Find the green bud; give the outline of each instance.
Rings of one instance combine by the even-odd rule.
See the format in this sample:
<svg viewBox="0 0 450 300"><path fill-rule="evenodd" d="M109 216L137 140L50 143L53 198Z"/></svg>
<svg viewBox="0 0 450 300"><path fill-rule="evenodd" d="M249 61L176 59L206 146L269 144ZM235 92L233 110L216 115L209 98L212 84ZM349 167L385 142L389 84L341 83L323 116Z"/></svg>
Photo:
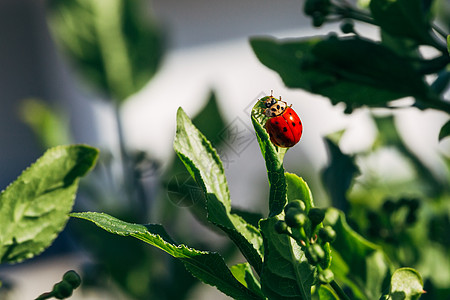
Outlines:
<svg viewBox="0 0 450 300"><path fill-rule="evenodd" d="M285 217L285 221L288 226L292 228L299 228L303 226L305 224L307 220L307 216L301 211L295 208L289 208L286 213Z"/></svg>
<svg viewBox="0 0 450 300"><path fill-rule="evenodd" d="M325 22L326 16L322 13L317 11L315 12L314 12L312 16L313 20L313 25L314 27L318 27L322 26Z"/></svg>
<svg viewBox="0 0 450 300"><path fill-rule="evenodd" d="M325 257L325 253L321 246L318 244L313 244L311 245L305 249L305 255L308 261L311 265L316 265Z"/></svg>
<svg viewBox="0 0 450 300"><path fill-rule="evenodd" d="M288 229L288 227L285 221L281 220L278 220L275 224L275 231L280 234L285 234L289 232Z"/></svg>
<svg viewBox="0 0 450 300"><path fill-rule="evenodd" d="M323 220L325 216L325 211L324 209L316 208L311 208L309 211L308 216L312 223L314 227L315 226L318 224L320 224Z"/></svg>
<svg viewBox="0 0 450 300"><path fill-rule="evenodd" d="M334 241L336 237L336 233L332 227L330 226L326 226L322 228L321 227L318 233L320 239L325 242L330 242L330 243Z"/></svg>
<svg viewBox="0 0 450 300"><path fill-rule="evenodd" d="M324 14L328 14L331 5L331 1L329 0L306 0L303 9L305 15L312 16L315 12L319 12Z"/></svg>
<svg viewBox="0 0 450 300"><path fill-rule="evenodd" d="M325 269L320 272L318 277L319 281L323 284L327 284L334 280L334 273L329 269Z"/></svg>
<svg viewBox="0 0 450 300"><path fill-rule="evenodd" d="M290 202L285 206L284 210L285 214L289 208L295 208L303 212L306 208L306 206L304 202L300 200L294 200Z"/></svg>
<svg viewBox="0 0 450 300"><path fill-rule="evenodd" d="M71 284L65 281L61 281L61 282L55 284L53 288L53 296L58 299L63 299L67 298L71 296L73 292L73 289Z"/></svg>
<svg viewBox="0 0 450 300"><path fill-rule="evenodd" d="M75 289L80 286L81 282L81 279L79 275L73 270L68 270L63 276L63 281L67 282L71 285L73 289Z"/></svg>
<svg viewBox="0 0 450 300"><path fill-rule="evenodd" d="M343 33L346 34L353 33L355 32L354 27L354 22L350 19L346 19L340 24L340 28Z"/></svg>

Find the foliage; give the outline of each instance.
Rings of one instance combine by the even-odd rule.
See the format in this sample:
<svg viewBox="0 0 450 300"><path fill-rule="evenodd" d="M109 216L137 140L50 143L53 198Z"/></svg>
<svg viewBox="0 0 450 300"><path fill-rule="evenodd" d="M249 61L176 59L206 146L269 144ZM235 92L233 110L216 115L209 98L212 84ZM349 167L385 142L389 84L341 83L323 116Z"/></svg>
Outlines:
<svg viewBox="0 0 450 300"><path fill-rule="evenodd" d="M81 74L83 79L95 89L111 99L120 103L139 90L151 79L156 72L161 60L163 51L163 40L162 35L158 27L142 14L145 3L141 1L114 0L106 2L101 2L93 0L50 0L49 5L49 11L50 25L57 40L63 51Z"/></svg>
<svg viewBox="0 0 450 300"><path fill-rule="evenodd" d="M78 145L80 146L60 146L50 149L38 160L20 175L18 179L9 185L0 195L0 218L1 222L0 241L0 263L16 263L32 257L40 253L51 244L58 234L64 227L68 219L68 214L72 208L78 186L79 178L85 175L96 162L98 151L92 147Z"/></svg>
<svg viewBox="0 0 450 300"><path fill-rule="evenodd" d="M157 281L152 273L159 260L143 248L147 243L178 259L190 274L236 299L417 299L424 293L422 276L408 265L416 268L424 275L429 297L441 300L450 287L448 251L449 201L450 189L447 178L439 178L406 146L396 129L393 117L373 117L379 132L371 150L348 155L339 148L339 139L325 138L331 161L323 171L322 178L334 208L323 209L315 207L312 193L302 177L284 171L283 159L287 149L272 145L264 126L267 118L259 113L263 105L260 101L255 104L251 119L266 166L269 184L268 217L235 209L232 204L223 165L216 149L221 141L211 140L212 134L225 130L213 93L204 111L192 121L180 107L177 113L177 131L173 147L178 156L167 175L169 179L184 166L190 175L192 186L198 186L202 194L192 212L211 227L221 230L247 261L228 267L225 253L200 250L175 242L160 224L138 225L135 220L146 220L148 210L141 180L141 164L152 160L144 153L133 153L125 145L119 114L120 105L147 83L155 73L161 61L163 46L162 34L154 24L144 22L140 15L142 1L113 0L106 5L92 0L53 1L49 2L50 24L61 47L82 76L98 91L109 98L116 115L122 167L122 186L129 201L117 213L119 218L96 212L72 213L72 217L88 220L110 233L135 239L114 239L84 226L84 241L106 266L111 267L114 280L136 298L154 297L162 299L154 287L159 285L171 290L168 298L183 299L194 282L175 265L172 279ZM299 88L328 97L333 104L344 103L347 114L358 108L393 108L393 100L406 97L414 98L413 107L450 113L450 105L443 95L450 79L449 65L450 38L434 24L433 1L411 0L368 0L363 8L358 8L343 0L305 0L304 13L312 17L314 27L340 20L342 35L334 34L279 41L273 38L252 38L250 42L255 54L263 64L277 72L288 87ZM0 262L18 262L42 252L63 228L72 207L79 177L84 176L97 159L97 150L86 146L61 146L50 150L0 195L0 219L3 223L0 235ZM63 120L39 102L28 102L23 111L24 118L37 132L46 146L53 145L67 137ZM414 175L400 182L385 177L381 188L378 178L369 177L376 172L362 168L360 164L385 148L394 149ZM38 299L69 297L76 285L65 276L51 292L41 295ZM369 23L379 28L381 40L373 40L358 34L354 21ZM94 199L108 198L92 183L85 186ZM420 51L424 44L439 53L433 58L425 58ZM448 120L436 136L442 141L450 135ZM169 187L181 196L188 192L176 185ZM443 157L450 171L449 157ZM164 211L169 215L177 215L172 211ZM175 292L174 285L183 286ZM443 268L435 273L435 266Z"/></svg>
<svg viewBox="0 0 450 300"><path fill-rule="evenodd" d="M284 182L271 181L270 189L283 190L284 203L288 203L279 213L260 220L258 228L253 227L244 220L230 213L231 204L228 189L221 162L210 142L198 131L183 111L179 109L177 116L177 131L174 147L186 167L201 187L205 195L209 221L227 234L248 260L244 265L240 264L229 269L219 254L206 251L199 251L173 241L160 225L140 225L125 222L105 214L89 212L71 214L71 216L88 220L93 222L110 233L134 237L156 247L181 260L192 274L204 282L214 286L226 294L237 299L312 299L312 286L317 286L324 298L333 297L334 293L328 289L321 289L320 285L329 283L340 297L347 297L333 278L333 273L328 269L332 264L329 245L327 235L322 234L324 214L319 219L315 216L320 210L314 207L311 191L301 178L293 174L283 174ZM333 250L333 258L336 251L339 265L335 272L338 278L352 282L350 274L360 277L362 281L358 280L353 284L354 294L371 298L381 295L385 288L385 280L390 278L392 267L380 248L365 240L346 225L344 216L336 211L330 211L335 217L328 217L325 222L332 225L339 238ZM270 157L278 160L278 150L271 143L267 133L261 130L263 126L253 117L254 124L261 150L270 152ZM293 211L297 214L307 214L302 224L285 227L281 230L277 228L277 223L284 222ZM280 166L273 161L266 162L269 175ZM351 273L343 273L340 267L346 268ZM259 275L257 278L250 267Z"/></svg>

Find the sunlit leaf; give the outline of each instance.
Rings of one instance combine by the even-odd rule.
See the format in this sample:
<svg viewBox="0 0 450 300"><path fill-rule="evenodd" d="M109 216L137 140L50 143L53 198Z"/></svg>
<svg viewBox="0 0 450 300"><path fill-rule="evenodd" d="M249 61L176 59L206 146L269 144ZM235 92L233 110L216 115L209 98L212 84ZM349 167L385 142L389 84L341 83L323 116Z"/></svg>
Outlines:
<svg viewBox="0 0 450 300"><path fill-rule="evenodd" d="M51 245L58 233L62 231L68 219L68 214L72 208L78 186L79 178L85 175L95 163L98 155L98 150L87 146L60 146L50 149L40 158L20 175L18 179L8 186L0 195L0 263L16 263L35 256Z"/></svg>
<svg viewBox="0 0 450 300"><path fill-rule="evenodd" d="M236 299L263 299L261 297L245 287L235 278L225 263L223 259L218 253L196 250L175 242L172 239L161 225L153 224L146 225L134 224L125 222L103 213L87 212L83 213L72 213L71 216L91 221L101 228L113 234L124 236L130 236L156 247L181 260L189 271L196 277L208 284L216 287L224 293ZM126 253L121 254L126 256Z"/></svg>
<svg viewBox="0 0 450 300"><path fill-rule="evenodd" d="M258 101L255 105L252 110L251 120L256 133L257 138L263 157L265 161L270 189L269 200L269 216L274 216L280 214L286 204L286 182L283 165L283 160L284 156L287 151L287 148L281 148L274 145L270 140L270 138L264 127L264 119L259 112L262 107L262 101Z"/></svg>
<svg viewBox="0 0 450 300"><path fill-rule="evenodd" d="M393 274L391 279L390 298L394 300L412 300L419 299L424 292L423 287L423 282L421 277L419 273L415 270L411 268L401 268L396 270Z"/></svg>
<svg viewBox="0 0 450 300"><path fill-rule="evenodd" d="M197 128L192 123L192 122L180 107L177 114L177 131L174 143L174 148L181 160L185 165L190 174L194 178L205 194L206 200L207 217L209 221L223 230L235 243L249 262L259 274L262 264L262 239L258 230L236 214L231 214L231 201L227 183L222 163L216 151L211 144Z"/></svg>

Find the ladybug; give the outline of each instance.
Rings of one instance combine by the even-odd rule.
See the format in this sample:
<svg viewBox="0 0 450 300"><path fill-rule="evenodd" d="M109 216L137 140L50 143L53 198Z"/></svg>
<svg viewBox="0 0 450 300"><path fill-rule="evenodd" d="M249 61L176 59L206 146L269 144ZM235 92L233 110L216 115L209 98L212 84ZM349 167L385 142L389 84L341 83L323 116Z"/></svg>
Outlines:
<svg viewBox="0 0 450 300"><path fill-rule="evenodd" d="M265 104L264 115L269 118L266 122L265 127L273 144L279 147L288 148L293 146L298 143L302 135L303 128L302 123L296 112L285 102L275 98L271 95L261 99Z"/></svg>

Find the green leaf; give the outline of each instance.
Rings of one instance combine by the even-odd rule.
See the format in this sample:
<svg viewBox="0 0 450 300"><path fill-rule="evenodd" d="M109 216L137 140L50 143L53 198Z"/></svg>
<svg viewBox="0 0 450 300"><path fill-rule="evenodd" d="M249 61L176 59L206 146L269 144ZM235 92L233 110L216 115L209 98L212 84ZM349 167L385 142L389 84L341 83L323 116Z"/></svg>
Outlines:
<svg viewBox="0 0 450 300"><path fill-rule="evenodd" d="M331 288L327 286L323 285L321 285L318 290L319 298L321 300L339 300L339 298Z"/></svg>
<svg viewBox="0 0 450 300"><path fill-rule="evenodd" d="M285 175L287 184L287 198L289 202L297 199L302 200L305 204L306 208L306 212L308 212L310 208L314 207L313 199L312 194L307 183L302 179L304 178L299 177L295 174L287 173L286 171Z"/></svg>
<svg viewBox="0 0 450 300"><path fill-rule="evenodd" d="M429 89L423 80L422 76L415 71L411 64L381 44L355 36L339 38L335 36L318 36L295 40L276 40L272 38L251 38L251 45L258 59L269 68L278 72L286 86L293 88L299 88L328 97L333 104L341 102L345 103L349 110L362 106L379 107L385 107L389 101L408 96L425 99L429 96Z"/></svg>
<svg viewBox="0 0 450 300"><path fill-rule="evenodd" d="M333 261L331 268L336 278L344 283L351 288L357 299L378 299L384 289L387 288L387 281L390 277L391 271L391 266L386 256L380 247L366 240L355 232L347 223L344 214L335 209L327 209L326 223L332 226L336 233L337 238L332 245ZM352 280L352 278L358 278L358 280Z"/></svg>
<svg viewBox="0 0 450 300"><path fill-rule="evenodd" d="M261 108L264 108L263 101L258 101L253 108L251 118L256 134L259 145L266 164L270 188L269 201L269 218L280 214L286 204L286 182L283 165L283 158L288 148L281 148L276 146L271 142L268 134L263 126L265 122L264 116L260 112Z"/></svg>
<svg viewBox="0 0 450 300"><path fill-rule="evenodd" d="M295 174L285 173L287 185L287 198L289 202L296 200L302 200L305 204L306 210L307 214L311 208L315 206L313 200L312 194L306 182ZM323 269L329 268L331 264L331 249L329 243L325 243L323 248L325 253L325 257L320 264ZM310 220L304 225L305 231L308 236L313 236L312 232L312 226ZM319 228L323 227L323 225L320 225Z"/></svg>
<svg viewBox="0 0 450 300"><path fill-rule="evenodd" d="M439 141L440 141L445 138L449 136L450 136L450 120L444 124L439 133Z"/></svg>
<svg viewBox="0 0 450 300"><path fill-rule="evenodd" d="M236 214L231 214L231 203L230 196L226 179L221 161L217 153L208 140L197 129L183 110L180 107L177 113L177 130L174 142L174 148L182 162L183 162L191 175L201 187L206 197L206 207L209 221L223 230L235 243L249 262L259 274L262 264L262 239L258 230Z"/></svg>
<svg viewBox="0 0 450 300"><path fill-rule="evenodd" d="M85 175L95 163L98 155L98 150L87 146L78 145L74 146L61 146L49 149L45 154L19 176L17 180L7 187L0 195L0 263L16 263L32 257L40 253L49 246L64 227L68 219L68 214L72 208L78 186L79 178Z"/></svg>
<svg viewBox="0 0 450 300"><path fill-rule="evenodd" d="M121 102L141 89L152 77L156 72L161 61L163 49L163 39L161 33L148 16L144 17L144 9L147 3L143 1L112 0L104 2L95 0L50 0L49 5L49 17L51 28L58 43L66 55L85 80L96 89L117 101Z"/></svg>
<svg viewBox="0 0 450 300"><path fill-rule="evenodd" d="M231 271L233 275L239 282L252 291L256 294L260 295L262 297L260 298L265 298L264 294L262 293L260 283L255 277L252 271L250 264L246 263L240 263L242 264L238 264L231 267Z"/></svg>
<svg viewBox="0 0 450 300"><path fill-rule="evenodd" d="M391 280L390 299L395 300L412 300L419 299L424 292L423 287L423 282L421 277L419 273L415 270L411 268L400 268L395 271L392 276Z"/></svg>
<svg viewBox="0 0 450 300"><path fill-rule="evenodd" d="M260 221L260 226L264 241L264 263L261 278L261 284L264 294L270 299L311 299L311 288L314 283L315 277L315 268L310 265L300 247L295 241L287 235L279 234L275 231L275 224L278 220L277 216Z"/></svg>
<svg viewBox="0 0 450 300"><path fill-rule="evenodd" d="M226 130L226 126L225 121L223 117L219 108L217 98L215 93L211 91L208 97L207 101L205 105L201 110L192 120L193 123L202 134L211 142L213 146L217 148L223 141L222 137Z"/></svg>
<svg viewBox="0 0 450 300"><path fill-rule="evenodd" d="M216 287L224 293L236 299L262 299L260 296L254 293L241 284L233 275L225 263L223 259L218 253L196 250L181 244L174 242L161 225L155 224L144 225L128 223L102 213L87 212L83 213L72 213L71 216L91 221L101 228L109 232L117 235L134 237L160 249L166 252L172 256L181 260L189 271L196 277L208 284Z"/></svg>
<svg viewBox="0 0 450 300"><path fill-rule="evenodd" d="M450 56L450 35L447 35L447 49Z"/></svg>
<svg viewBox="0 0 450 300"><path fill-rule="evenodd" d="M360 173L354 161L353 157L343 154L337 145L327 138L325 140L330 159L329 165L323 170L322 176L322 180L331 198L333 206L344 211L348 210L348 201L346 196L347 192L351 185L354 177Z"/></svg>
<svg viewBox="0 0 450 300"><path fill-rule="evenodd" d="M370 3L370 9L373 17L378 25L385 31L395 36L411 38L422 44L434 45L430 33L431 28L430 23L430 16L429 9L424 6L423 0L372 0Z"/></svg>
<svg viewBox="0 0 450 300"><path fill-rule="evenodd" d="M35 99L28 99L21 103L21 119L30 126L39 140L43 147L47 148L54 147L58 145L63 145L70 144L72 139L71 138L69 126L66 115L58 110L52 108L42 101Z"/></svg>

